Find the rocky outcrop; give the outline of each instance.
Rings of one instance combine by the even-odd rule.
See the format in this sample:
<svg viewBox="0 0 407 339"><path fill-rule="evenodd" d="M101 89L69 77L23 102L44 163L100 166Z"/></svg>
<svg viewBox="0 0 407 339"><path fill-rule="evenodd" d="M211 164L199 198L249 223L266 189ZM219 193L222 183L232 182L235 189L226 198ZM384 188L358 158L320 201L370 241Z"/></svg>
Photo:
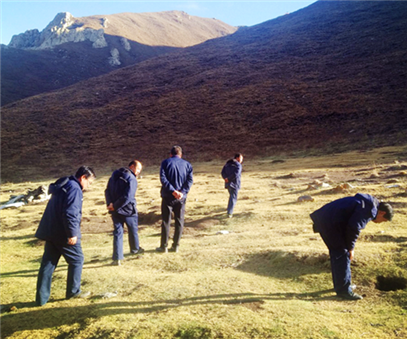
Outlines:
<svg viewBox="0 0 407 339"><path fill-rule="evenodd" d="M111 57L110 56L108 60L109 60L109 64L112 66L117 66L121 65L121 63L119 59L120 54L118 50L115 48L114 48L110 51Z"/></svg>
<svg viewBox="0 0 407 339"><path fill-rule="evenodd" d="M7 46L18 48L32 48L38 45L41 36L39 31L36 29L32 29L34 30L28 30L24 33L18 35L14 35L9 45Z"/></svg>
<svg viewBox="0 0 407 339"><path fill-rule="evenodd" d="M107 43L104 36L104 29L98 29L98 30L88 27L84 27L82 23L78 22L70 13L65 12L63 13L59 13L49 25L41 32L37 30L30 30L13 37L9 45L11 47L19 48L42 49L52 48L58 45L69 42L80 42L90 40L93 48L100 48L107 47Z"/></svg>
<svg viewBox="0 0 407 339"><path fill-rule="evenodd" d="M120 40L121 43L123 47L126 51L130 51L131 49L131 47L127 39L122 37Z"/></svg>

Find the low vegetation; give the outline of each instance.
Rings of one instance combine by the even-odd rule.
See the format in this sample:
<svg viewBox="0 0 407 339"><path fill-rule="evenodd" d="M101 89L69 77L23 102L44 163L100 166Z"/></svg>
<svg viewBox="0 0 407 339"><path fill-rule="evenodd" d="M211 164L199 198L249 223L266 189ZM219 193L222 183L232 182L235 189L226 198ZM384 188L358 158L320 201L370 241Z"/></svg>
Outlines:
<svg viewBox="0 0 407 339"><path fill-rule="evenodd" d="M62 258L54 276L50 302L41 308L34 305L36 279L44 244L33 237L46 203L30 204L20 208L1 210L1 329L3 338L336 338L407 338L407 265L407 228L404 221L407 211L407 147L394 147L362 152L354 152L326 157L290 157L251 159L248 155L243 165L242 187L233 219L226 218L227 193L223 188L220 172L223 163L216 161L194 163L194 184L188 198L186 224L179 253L158 254L154 249L159 245L160 223L160 207L158 166L146 167L139 181L137 196L140 219L140 242L146 253L138 256L127 255L122 267L111 266L112 240L112 224L104 204L104 191L111 169L97 169L98 179L84 195L83 221L82 225L85 262L83 273L83 289L93 292L91 299L65 300L66 264ZM382 224L369 223L357 243L352 272L357 291L366 297L359 302L338 300L333 291L327 250L319 236L312 231L309 213L328 202L358 192L369 193L392 203L396 212L394 222ZM45 178L39 182L4 183L0 201L5 202L11 194L21 194L42 184L47 185L56 178ZM313 201L298 202L298 197L310 195Z"/></svg>

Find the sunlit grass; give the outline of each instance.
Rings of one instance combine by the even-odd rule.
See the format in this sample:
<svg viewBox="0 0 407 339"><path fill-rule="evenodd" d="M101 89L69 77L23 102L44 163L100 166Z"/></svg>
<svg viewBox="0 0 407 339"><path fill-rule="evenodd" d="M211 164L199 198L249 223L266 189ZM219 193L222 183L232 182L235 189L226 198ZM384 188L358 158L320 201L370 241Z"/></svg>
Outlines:
<svg viewBox="0 0 407 339"><path fill-rule="evenodd" d="M112 244L112 224L104 203L104 191L109 175L99 175L93 186L84 195L83 220L82 226L85 261L82 280L83 288L92 292L92 298L84 300L64 300L66 279L66 263L62 258L54 276L50 302L41 308L34 305L36 278L43 250L42 244L33 237L46 203L28 205L21 208L1 211L1 319L2 337L23 338L394 338L406 336L407 290L383 292L375 289L377 275L406 277L407 228L404 221L407 212L406 177L397 170L388 171L390 167L406 165L404 148L386 148L363 153L358 152L322 157L285 158L282 163L269 159L245 159L242 181L243 185L233 219L226 218L227 192L223 188L220 172L223 162L194 163L194 184L187 200L186 225L179 253L159 254L153 250L159 245L160 225L160 207L158 167L145 168L140 179L137 197L140 220L140 243L146 251L142 256L126 256L122 267L111 266ZM359 302L339 301L333 292L327 249L318 235L312 232L309 213L328 202L358 192L370 193L393 203L396 213L393 223L368 225L357 243L352 274L358 292L366 296ZM27 189L50 183L52 179L41 182L3 185L0 200L5 202L11 194L24 193ZM332 187L318 190L307 190L309 184L318 178L326 181L328 176ZM355 187L347 192L335 193L331 188L348 181ZM314 202L296 202L300 195L313 195ZM396 179L400 187L386 188L390 179ZM102 298L108 292L118 292L116 297ZM125 253L130 250L125 236ZM379 175L371 179L372 171ZM109 173L104 168L99 173Z"/></svg>

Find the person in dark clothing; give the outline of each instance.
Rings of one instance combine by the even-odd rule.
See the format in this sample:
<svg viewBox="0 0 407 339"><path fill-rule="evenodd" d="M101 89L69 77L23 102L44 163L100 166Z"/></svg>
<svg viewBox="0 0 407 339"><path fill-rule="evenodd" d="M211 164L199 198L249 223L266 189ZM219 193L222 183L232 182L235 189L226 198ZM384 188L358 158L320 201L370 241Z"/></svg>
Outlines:
<svg viewBox="0 0 407 339"><path fill-rule="evenodd" d="M105 192L105 196L107 207L112 218L114 227L114 231L112 264L120 266L124 258L123 251L123 242L124 224L127 224L130 249L131 254L140 254L145 251L139 246L138 229L138 215L136 207L136 200L135 196L137 189L137 177L140 173L142 169L142 165L139 161L135 160L129 163L128 168L121 168L113 172L108 182Z"/></svg>
<svg viewBox="0 0 407 339"><path fill-rule="evenodd" d="M333 282L335 291L339 297L350 300L355 300L362 299L362 296L354 293L351 284L351 273L350 264L354 256L354 249L356 241L361 231L370 220L376 223L386 222L391 220L393 216L393 210L389 203L379 202L374 196L359 193L352 197L347 197L339 199L325 205L311 214L310 216L313 222L314 232L319 233L329 250Z"/></svg>
<svg viewBox="0 0 407 339"><path fill-rule="evenodd" d="M95 172L89 167L83 166L78 169L75 176L65 177L61 178L49 186L49 192L52 196L47 205L35 235L38 238L46 241L42 260L38 275L36 297L36 305L41 306L47 303L49 299L51 290L52 275L62 254L68 264L68 271L66 293L66 298L85 297L89 296L90 292L81 291L81 277L84 258L81 246L81 235L80 226L82 214L82 205L83 195L82 191L86 190L95 178Z"/></svg>
<svg viewBox="0 0 407 339"><path fill-rule="evenodd" d="M236 153L233 159L228 160L222 169L221 174L225 182L225 188L228 189L229 197L227 209L227 213L230 218L232 217L234 208L236 204L237 200L238 192L241 187L241 177L242 169L243 155L239 153Z"/></svg>
<svg viewBox="0 0 407 339"><path fill-rule="evenodd" d="M156 250L159 252L167 252L168 243L171 219L171 213L174 212L175 224L175 229L172 246L170 251L178 252L179 245L183 230L184 224L185 206L188 193L193 183L193 169L190 163L182 159L182 148L179 146L174 146L171 150L170 157L161 163L160 174L160 179L162 186L161 191L162 203L161 208L162 212L161 241L160 246Z"/></svg>

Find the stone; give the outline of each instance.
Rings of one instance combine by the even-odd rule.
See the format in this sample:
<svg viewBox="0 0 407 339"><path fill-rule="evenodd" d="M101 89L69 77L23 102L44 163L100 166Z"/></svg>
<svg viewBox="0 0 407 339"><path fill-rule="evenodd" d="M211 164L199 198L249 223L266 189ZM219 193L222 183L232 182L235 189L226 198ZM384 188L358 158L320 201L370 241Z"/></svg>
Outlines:
<svg viewBox="0 0 407 339"><path fill-rule="evenodd" d="M130 51L131 49L131 47L127 39L122 37L120 40L121 43L123 47L126 51Z"/></svg>
<svg viewBox="0 0 407 339"><path fill-rule="evenodd" d="M312 197L308 195L303 195L305 196L301 196L296 200L299 202L313 202L315 199Z"/></svg>
<svg viewBox="0 0 407 339"><path fill-rule="evenodd" d="M120 54L118 50L115 48L113 48L110 53L111 55L112 56L108 58L109 60L109 64L112 66L119 66L121 63L119 59Z"/></svg>
<svg viewBox="0 0 407 339"><path fill-rule="evenodd" d="M29 30L21 34L13 36L9 45L10 47L32 49L50 49L63 43L89 41L93 42L92 47L95 48L103 48L108 46L104 36L104 30L102 29L97 30L90 28L84 28L82 24L78 24L72 14L66 12L58 13L54 19L50 22L44 30L40 32L37 30Z"/></svg>

